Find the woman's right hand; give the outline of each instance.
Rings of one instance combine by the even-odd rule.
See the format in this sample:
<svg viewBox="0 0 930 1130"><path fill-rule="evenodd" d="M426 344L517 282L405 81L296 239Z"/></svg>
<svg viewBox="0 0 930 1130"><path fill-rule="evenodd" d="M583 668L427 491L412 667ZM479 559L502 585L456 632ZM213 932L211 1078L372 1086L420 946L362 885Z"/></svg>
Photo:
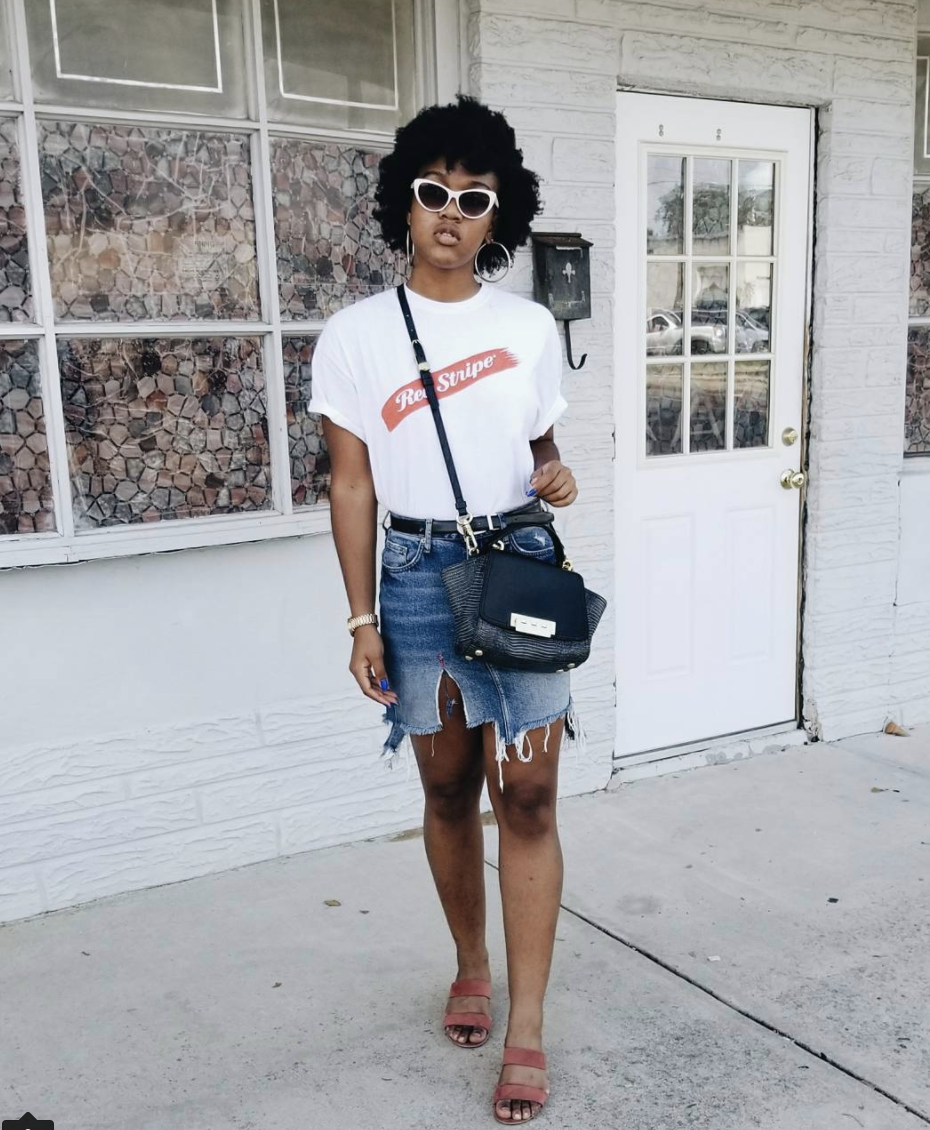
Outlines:
<svg viewBox="0 0 930 1130"><path fill-rule="evenodd" d="M365 695L382 705L396 704L399 700L395 692L390 689L388 677L383 662L384 651L382 637L374 625L364 625L356 629L353 638L353 646L349 669Z"/></svg>

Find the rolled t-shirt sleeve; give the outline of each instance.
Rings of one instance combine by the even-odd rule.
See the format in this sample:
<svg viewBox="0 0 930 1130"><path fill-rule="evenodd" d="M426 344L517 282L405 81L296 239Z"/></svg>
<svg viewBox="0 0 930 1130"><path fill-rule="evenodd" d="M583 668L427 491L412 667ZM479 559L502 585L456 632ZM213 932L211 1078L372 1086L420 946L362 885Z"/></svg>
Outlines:
<svg viewBox="0 0 930 1130"><path fill-rule="evenodd" d="M537 415L532 430L531 439L539 439L559 419L568 406L561 392L561 385L563 366L562 348L555 319L550 315L548 319L546 338L536 371L535 378L538 406Z"/></svg>
<svg viewBox="0 0 930 1130"><path fill-rule="evenodd" d="M331 321L324 326L313 351L311 363L311 397L306 406L309 412L327 416L335 424L351 432L364 442L366 438L360 409L358 391L338 339L338 335Z"/></svg>

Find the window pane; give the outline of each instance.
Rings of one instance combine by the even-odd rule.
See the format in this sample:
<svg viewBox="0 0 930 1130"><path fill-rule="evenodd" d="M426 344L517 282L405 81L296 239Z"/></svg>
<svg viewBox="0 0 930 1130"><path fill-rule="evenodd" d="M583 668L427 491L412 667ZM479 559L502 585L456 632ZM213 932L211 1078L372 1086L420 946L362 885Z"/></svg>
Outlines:
<svg viewBox="0 0 930 1130"><path fill-rule="evenodd" d="M258 319L259 307L248 136L161 128L40 121L39 140L48 252L56 316L60 319L115 320L217 318Z"/></svg>
<svg viewBox="0 0 930 1130"><path fill-rule="evenodd" d="M683 390L683 367L679 364L656 364L646 366L646 455L676 454L682 451L681 423Z"/></svg>
<svg viewBox="0 0 930 1130"><path fill-rule="evenodd" d="M692 221L693 255L730 254L730 192L731 162L727 160L695 158L693 164Z"/></svg>
<svg viewBox="0 0 930 1130"><path fill-rule="evenodd" d="M727 331L729 268L727 264L700 264L693 266L692 284L691 337L691 351L692 355L727 352L728 336Z"/></svg>
<svg viewBox="0 0 930 1130"><path fill-rule="evenodd" d="M757 262L745 261L738 263L736 283L736 311L735 344L736 352L744 353L769 351L770 347L771 304L772 298L772 264L768 262Z"/></svg>
<svg viewBox="0 0 930 1130"><path fill-rule="evenodd" d="M648 262L647 267L647 305L646 350L648 356L676 354L682 354L682 318L684 302L683 291L683 265L679 263Z"/></svg>
<svg viewBox="0 0 930 1130"><path fill-rule="evenodd" d="M181 112L246 117L241 0L117 0L30 0L25 4L36 101L97 106L108 109L173 110Z"/></svg>
<svg viewBox="0 0 930 1130"><path fill-rule="evenodd" d="M387 251L372 215L379 153L335 143L324 144L291 138L273 138L271 144L277 261L281 312L283 319L322 319L345 305L399 283L404 277L405 256Z"/></svg>
<svg viewBox="0 0 930 1130"><path fill-rule="evenodd" d="M734 448L765 446L768 442L769 403L770 389L770 361L738 361L735 366L734 415Z"/></svg>
<svg viewBox="0 0 930 1130"><path fill-rule="evenodd" d="M914 187L912 202L912 226L910 292L910 316L915 317L930 315L930 185L919 184Z"/></svg>
<svg viewBox="0 0 930 1130"><path fill-rule="evenodd" d="M17 123L11 119L0 119L0 322L24 322L33 320L33 306L27 246L25 211L22 201Z"/></svg>
<svg viewBox="0 0 930 1130"><path fill-rule="evenodd" d="M257 338L96 339L76 338L59 340L59 362L76 525L78 531L107 526L270 509L271 503L270 468L261 341Z"/></svg>
<svg viewBox="0 0 930 1130"><path fill-rule="evenodd" d="M726 446L727 363L714 362L705 364L693 364L691 370L690 396L691 406L691 421L690 448L691 452L723 450Z"/></svg>
<svg viewBox="0 0 930 1130"><path fill-rule="evenodd" d="M648 158L647 185L647 255L671 255L683 253L684 201L684 158L650 154Z"/></svg>
<svg viewBox="0 0 930 1130"><path fill-rule="evenodd" d="M930 176L930 115L928 101L930 90L930 38L922 38L918 40L916 90L915 106L916 112L914 139L914 171L917 175Z"/></svg>
<svg viewBox="0 0 930 1130"><path fill-rule="evenodd" d="M53 531L55 526L45 422L40 385L38 343L35 339L26 341L3 340L0 344L0 535Z"/></svg>
<svg viewBox="0 0 930 1130"><path fill-rule="evenodd" d="M283 344L285 391L291 474L291 488L294 507L316 504L328 498L330 483L330 460L323 436L320 415L307 413L306 407L311 391L311 361L315 338L308 337L284 337Z"/></svg>
<svg viewBox="0 0 930 1130"><path fill-rule="evenodd" d="M774 173L775 167L773 162L740 160L738 167L737 254L771 255L773 247L774 201Z"/></svg>
<svg viewBox="0 0 930 1130"><path fill-rule="evenodd" d="M328 0L262 0L262 18L269 119L273 121L320 125L331 127L391 131L414 115L414 69L413 0L343 0L337 5Z"/></svg>
<svg viewBox="0 0 930 1130"><path fill-rule="evenodd" d="M0 7L0 99L12 99L13 93L12 77L10 67L10 40L5 17L6 5Z"/></svg>
<svg viewBox="0 0 930 1130"><path fill-rule="evenodd" d="M905 418L905 454L914 455L930 453L930 326L914 326L909 331Z"/></svg>

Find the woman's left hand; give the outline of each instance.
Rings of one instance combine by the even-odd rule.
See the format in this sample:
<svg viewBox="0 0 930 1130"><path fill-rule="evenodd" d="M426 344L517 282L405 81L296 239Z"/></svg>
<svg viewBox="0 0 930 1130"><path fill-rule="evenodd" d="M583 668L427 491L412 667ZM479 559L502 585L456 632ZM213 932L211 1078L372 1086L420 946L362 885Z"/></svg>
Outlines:
<svg viewBox="0 0 930 1130"><path fill-rule="evenodd" d="M578 492L573 472L559 460L550 460L536 469L530 478L530 486L535 489L537 496L551 505L559 507L568 505L576 499Z"/></svg>

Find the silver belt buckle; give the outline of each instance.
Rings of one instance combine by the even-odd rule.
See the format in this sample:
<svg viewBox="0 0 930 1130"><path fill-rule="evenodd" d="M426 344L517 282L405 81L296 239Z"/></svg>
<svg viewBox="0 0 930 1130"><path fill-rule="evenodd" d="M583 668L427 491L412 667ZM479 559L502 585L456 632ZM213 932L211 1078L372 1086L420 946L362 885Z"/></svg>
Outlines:
<svg viewBox="0 0 930 1130"><path fill-rule="evenodd" d="M511 614L510 624L516 631L544 638L550 638L555 634L556 622L550 620L524 615L515 612Z"/></svg>

